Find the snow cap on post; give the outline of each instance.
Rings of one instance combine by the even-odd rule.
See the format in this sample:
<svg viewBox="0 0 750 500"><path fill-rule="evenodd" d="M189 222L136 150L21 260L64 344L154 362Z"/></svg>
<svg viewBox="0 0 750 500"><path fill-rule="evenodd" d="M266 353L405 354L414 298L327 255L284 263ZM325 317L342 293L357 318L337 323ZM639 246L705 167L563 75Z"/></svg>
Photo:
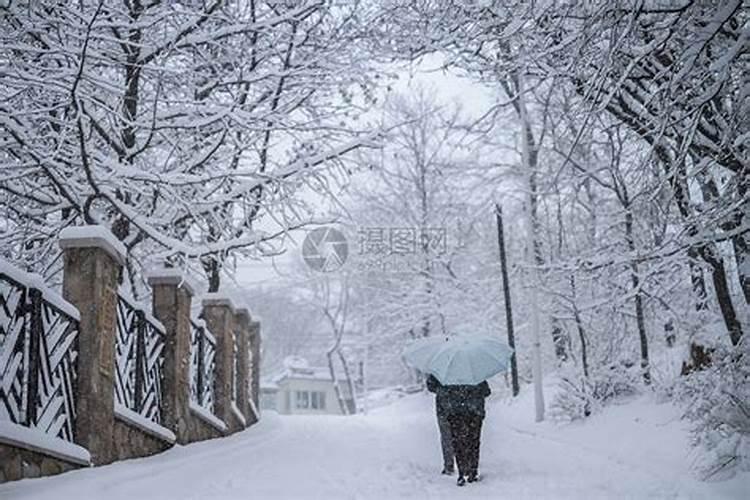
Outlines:
<svg viewBox="0 0 750 500"><path fill-rule="evenodd" d="M236 313L236 307L233 301L230 296L225 294L221 292L211 292L213 293L208 293L203 296L202 303L202 307L213 306L224 306L228 307L233 314Z"/></svg>
<svg viewBox="0 0 750 500"><path fill-rule="evenodd" d="M149 270L147 274L147 281L150 286L159 285L173 285L179 288L184 288L189 295L195 296L197 285L190 275L177 268L169 268L161 266Z"/></svg>
<svg viewBox="0 0 750 500"><path fill-rule="evenodd" d="M93 225L87 226L78 226L68 227L62 230L59 234L59 245L61 249L80 248L100 248L110 255L118 264L124 265L126 259L127 251L123 243L116 238L105 226Z"/></svg>

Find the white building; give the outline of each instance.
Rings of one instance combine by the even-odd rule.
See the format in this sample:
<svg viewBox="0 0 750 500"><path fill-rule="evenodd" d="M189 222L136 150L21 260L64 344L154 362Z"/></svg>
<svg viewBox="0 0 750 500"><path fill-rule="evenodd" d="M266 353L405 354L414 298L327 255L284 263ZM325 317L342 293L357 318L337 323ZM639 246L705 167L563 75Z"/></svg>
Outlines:
<svg viewBox="0 0 750 500"><path fill-rule="evenodd" d="M298 357L285 359L284 370L270 380L261 384L261 408L265 410L274 410L281 414L345 414L339 403L331 376L328 367L309 367L306 361ZM339 384L346 404L352 405L352 399L346 383L341 380Z"/></svg>

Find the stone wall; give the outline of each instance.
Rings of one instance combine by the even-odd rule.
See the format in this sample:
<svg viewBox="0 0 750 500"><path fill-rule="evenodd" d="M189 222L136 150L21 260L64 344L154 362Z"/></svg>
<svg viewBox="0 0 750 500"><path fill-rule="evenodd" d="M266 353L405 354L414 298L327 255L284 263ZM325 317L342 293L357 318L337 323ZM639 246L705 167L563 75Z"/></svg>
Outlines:
<svg viewBox="0 0 750 500"><path fill-rule="evenodd" d="M17 480L25 478L33 478L54 475L81 467L80 465L69 462L41 453L28 450L5 444L0 444L0 483Z"/></svg>
<svg viewBox="0 0 750 500"><path fill-rule="evenodd" d="M75 442L87 460L89 451L92 465L100 465L119 460L152 455L166 450L176 442L182 444L225 436L243 429L256 421L248 402L257 396L247 392L252 376L257 376L257 360L249 361L251 329L249 312L244 310L238 314L231 298L213 294L203 301L203 317L210 332L216 339L216 366L214 392L214 415L202 408L196 409L191 401L191 339L192 331L191 308L195 287L174 269L160 269L147 278L152 288L152 315L164 326L164 340L161 388L161 426L139 420L145 418L116 406L114 394L117 369L115 359L118 289L126 254L124 247L111 235L99 228L90 231L77 229L68 237L60 237L64 264L63 297L80 312L77 364ZM3 441L0 435L0 483L24 478L52 475L78 468L82 464L62 459L50 449L44 452L27 442ZM244 388L238 401L232 402L232 370L236 342L238 346L239 387Z"/></svg>
<svg viewBox="0 0 750 500"><path fill-rule="evenodd" d="M226 435L226 431L221 431L214 426L206 422L192 412L190 412L184 422L186 435L189 436L189 442L196 442L221 437Z"/></svg>
<svg viewBox="0 0 750 500"><path fill-rule="evenodd" d="M129 424L118 419L115 419L112 436L112 454L114 461L149 456L162 452L170 448L173 444L153 436Z"/></svg>

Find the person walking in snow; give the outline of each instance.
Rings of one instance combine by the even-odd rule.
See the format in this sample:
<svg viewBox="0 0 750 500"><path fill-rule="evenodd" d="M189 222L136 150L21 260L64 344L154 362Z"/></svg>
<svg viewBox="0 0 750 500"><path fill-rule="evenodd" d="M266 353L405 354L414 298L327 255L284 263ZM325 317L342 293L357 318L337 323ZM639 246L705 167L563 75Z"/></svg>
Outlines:
<svg viewBox="0 0 750 500"><path fill-rule="evenodd" d="M434 385L438 401L438 411L447 417L456 461L459 470L458 485L462 486L467 482L473 482L479 479L478 469L480 449L481 430L485 414L485 399L492 393L486 380L508 369L513 351L509 346L494 336L459 334L443 338L439 337L417 339L406 348L402 355L406 364L424 373L432 374L440 386Z"/></svg>
<svg viewBox="0 0 750 500"><path fill-rule="evenodd" d="M429 375L426 381L426 386L428 390L436 395L435 401L436 413L440 438L443 460L443 467L442 474L447 475L453 475L455 468L455 458L451 431L445 410L445 394L444 387L433 375Z"/></svg>
<svg viewBox="0 0 750 500"><path fill-rule="evenodd" d="M457 481L457 486L462 486L467 482L471 483L479 480L478 468L480 451L481 431L485 413L485 400L491 393L488 383L484 381L476 385L443 385L440 393L444 412L448 421L452 438L452 442L459 473Z"/></svg>

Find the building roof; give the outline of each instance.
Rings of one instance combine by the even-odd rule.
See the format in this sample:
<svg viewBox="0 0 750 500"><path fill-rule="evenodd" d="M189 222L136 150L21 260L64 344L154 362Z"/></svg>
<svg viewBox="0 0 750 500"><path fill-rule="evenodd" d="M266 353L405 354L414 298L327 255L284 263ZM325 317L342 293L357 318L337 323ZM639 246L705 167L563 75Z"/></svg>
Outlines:
<svg viewBox="0 0 750 500"><path fill-rule="evenodd" d="M325 367L309 367L289 366L271 379L272 383L277 384L286 379L302 379L327 381L332 382L329 369Z"/></svg>
<svg viewBox="0 0 750 500"><path fill-rule="evenodd" d="M267 380L269 385L273 384L278 388L278 383L286 379L327 381L332 382L332 378L330 374L330 370L326 367L311 367L306 359L300 356L288 356L283 361L283 368L274 376Z"/></svg>

